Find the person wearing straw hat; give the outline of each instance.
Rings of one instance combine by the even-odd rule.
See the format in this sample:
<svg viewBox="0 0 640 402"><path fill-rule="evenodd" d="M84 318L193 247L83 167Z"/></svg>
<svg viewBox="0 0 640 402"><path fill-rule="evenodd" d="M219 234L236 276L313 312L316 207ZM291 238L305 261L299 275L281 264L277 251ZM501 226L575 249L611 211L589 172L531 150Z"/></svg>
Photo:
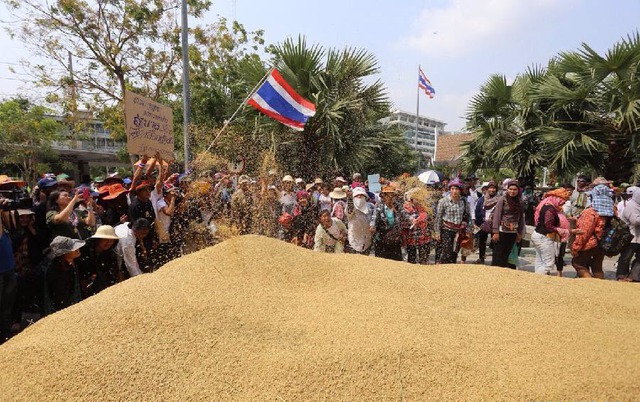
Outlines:
<svg viewBox="0 0 640 402"><path fill-rule="evenodd" d="M77 264L83 298L93 295L114 284L124 280L124 276L120 269L118 258L116 251L116 246L119 239L113 227L108 225L103 225L98 228L93 236L87 240L86 252L79 258Z"/></svg>
<svg viewBox="0 0 640 402"><path fill-rule="evenodd" d="M332 198L332 203L331 216L339 219L346 224L347 215L345 214L347 205L345 201L347 198L347 194L345 190L341 187L337 187L328 195Z"/></svg>
<svg viewBox="0 0 640 402"><path fill-rule="evenodd" d="M290 175L285 175L282 180L282 192L279 199L280 205L281 205L282 213L287 213L293 215L295 210L297 206L297 199L296 194L294 191L294 178Z"/></svg>
<svg viewBox="0 0 640 402"><path fill-rule="evenodd" d="M402 261L402 229L403 215L398 204L396 187L388 185L382 188L380 195L382 202L376 209L375 225L376 229L375 252L374 256L398 261Z"/></svg>
<svg viewBox="0 0 640 402"><path fill-rule="evenodd" d="M84 241L64 236L56 236L52 241L49 248L48 257L51 261L45 272L45 313L51 313L73 305L81 300L81 295L78 271L76 267L76 259L81 256L80 249L85 245Z"/></svg>
<svg viewBox="0 0 640 402"><path fill-rule="evenodd" d="M436 217L434 223L434 239L440 242L440 260L435 263L456 263L459 249L460 239L467 236L470 230L471 220L471 216L468 203L462 195L462 191L465 185L458 177L448 183L448 188L449 194L438 201L436 212Z"/></svg>

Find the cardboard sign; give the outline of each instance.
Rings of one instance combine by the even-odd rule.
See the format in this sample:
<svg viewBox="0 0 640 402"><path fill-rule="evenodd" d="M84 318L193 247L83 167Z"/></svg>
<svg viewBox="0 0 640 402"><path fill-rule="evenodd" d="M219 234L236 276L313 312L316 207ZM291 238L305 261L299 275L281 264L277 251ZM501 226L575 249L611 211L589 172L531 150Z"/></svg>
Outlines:
<svg viewBox="0 0 640 402"><path fill-rule="evenodd" d="M374 174L372 175L368 175L368 187L370 192L377 193L375 194L380 193L381 189L381 185L379 182L380 178L380 174Z"/></svg>
<svg viewBox="0 0 640 402"><path fill-rule="evenodd" d="M152 100L136 94L130 91L126 91L125 98L125 124L127 136L127 148L130 154L153 156L158 152L163 160L171 161L175 159L174 154L173 114L171 108L160 104Z"/></svg>

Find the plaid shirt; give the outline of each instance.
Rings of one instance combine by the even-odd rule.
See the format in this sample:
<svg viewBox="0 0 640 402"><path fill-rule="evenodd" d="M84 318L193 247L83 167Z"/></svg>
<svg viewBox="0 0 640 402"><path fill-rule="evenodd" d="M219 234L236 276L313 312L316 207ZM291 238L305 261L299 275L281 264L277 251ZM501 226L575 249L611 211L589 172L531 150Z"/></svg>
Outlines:
<svg viewBox="0 0 640 402"><path fill-rule="evenodd" d="M404 245L413 246L420 246L429 243L431 239L430 234L430 226L426 212L418 205L413 205L406 203L403 210L403 213L406 219L402 222L403 234L402 232ZM412 228L411 218L417 219L416 223Z"/></svg>
<svg viewBox="0 0 640 402"><path fill-rule="evenodd" d="M457 202L452 201L450 195L444 197L438 202L434 227L434 231L438 234L441 230L443 221L445 221L458 225L463 222L463 218L466 214L467 219L470 220L470 210L469 205L462 196Z"/></svg>

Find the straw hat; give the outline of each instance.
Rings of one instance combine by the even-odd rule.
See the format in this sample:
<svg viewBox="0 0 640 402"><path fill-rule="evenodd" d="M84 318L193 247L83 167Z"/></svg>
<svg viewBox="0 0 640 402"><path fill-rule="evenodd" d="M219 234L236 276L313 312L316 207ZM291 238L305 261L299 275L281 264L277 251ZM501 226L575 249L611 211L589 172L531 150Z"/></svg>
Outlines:
<svg viewBox="0 0 640 402"><path fill-rule="evenodd" d="M294 180L292 176L290 175L285 175L282 180L284 182L294 182Z"/></svg>
<svg viewBox="0 0 640 402"><path fill-rule="evenodd" d="M110 239L117 240L120 238L116 235L115 230L112 226L108 225L100 225L102 226L98 227L94 235L89 238L94 239Z"/></svg>
<svg viewBox="0 0 640 402"><path fill-rule="evenodd" d="M323 184L323 180L320 178L315 178L314 183L315 184Z"/></svg>
<svg viewBox="0 0 640 402"><path fill-rule="evenodd" d="M392 186L389 185L382 188L381 193L382 194L395 194L396 192L396 188Z"/></svg>
<svg viewBox="0 0 640 402"><path fill-rule="evenodd" d="M597 185L603 184L606 185L608 185L612 182L601 176L595 178L592 183L594 186Z"/></svg>
<svg viewBox="0 0 640 402"><path fill-rule="evenodd" d="M336 199L342 199L347 198L347 195L344 189L340 187L336 187L329 195L331 198Z"/></svg>

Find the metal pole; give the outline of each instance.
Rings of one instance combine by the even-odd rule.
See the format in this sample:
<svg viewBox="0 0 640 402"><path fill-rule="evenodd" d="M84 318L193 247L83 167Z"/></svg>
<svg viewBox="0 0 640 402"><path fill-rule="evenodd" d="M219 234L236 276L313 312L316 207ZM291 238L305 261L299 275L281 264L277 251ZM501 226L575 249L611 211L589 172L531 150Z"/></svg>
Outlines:
<svg viewBox="0 0 640 402"><path fill-rule="evenodd" d="M189 153L190 149L189 142L189 126L191 121L190 116L190 97L189 74L188 40L188 25L187 2L186 0L182 0L182 36L181 34L182 42L183 81L183 110L184 120L183 124L184 160L185 171L188 171L189 159Z"/></svg>
<svg viewBox="0 0 640 402"><path fill-rule="evenodd" d="M419 110L420 88L418 84L417 89L417 100L416 115L415 130L414 141L414 145L415 151L419 153L418 148L418 132ZM419 165L421 160L420 155L418 155L418 161ZM419 68L418 73L420 70L420 65ZM418 166L419 169L422 166Z"/></svg>

